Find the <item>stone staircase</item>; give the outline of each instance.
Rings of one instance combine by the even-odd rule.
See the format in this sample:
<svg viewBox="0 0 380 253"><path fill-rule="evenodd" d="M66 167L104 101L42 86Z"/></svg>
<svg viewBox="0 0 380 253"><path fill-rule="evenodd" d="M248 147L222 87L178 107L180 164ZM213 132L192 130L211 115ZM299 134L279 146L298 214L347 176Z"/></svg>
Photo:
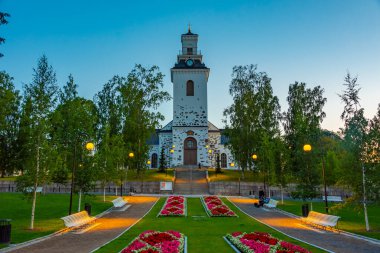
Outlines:
<svg viewBox="0 0 380 253"><path fill-rule="evenodd" d="M181 195L208 195L209 193L208 184L206 180L206 173L204 170L200 170L196 167L183 167L179 168L176 168L176 179L174 187L174 193Z"/></svg>

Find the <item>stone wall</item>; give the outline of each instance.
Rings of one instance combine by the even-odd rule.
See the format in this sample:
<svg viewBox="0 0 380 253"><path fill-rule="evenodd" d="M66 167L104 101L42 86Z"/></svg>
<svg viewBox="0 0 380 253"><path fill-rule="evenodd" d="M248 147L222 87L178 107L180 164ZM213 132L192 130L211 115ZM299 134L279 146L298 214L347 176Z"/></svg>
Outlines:
<svg viewBox="0 0 380 253"><path fill-rule="evenodd" d="M131 192L138 193L160 193L160 182L149 182L134 181L130 182L123 183L123 194L127 195ZM43 186L43 193L70 193L71 188L70 184L63 185L59 184L49 184ZM17 187L15 182L11 181L0 181L0 192L17 192ZM120 195L120 185L116 185L112 183L106 185L105 189L106 195ZM90 193L95 194L103 194L104 190L100 183L96 183L94 188L90 190Z"/></svg>

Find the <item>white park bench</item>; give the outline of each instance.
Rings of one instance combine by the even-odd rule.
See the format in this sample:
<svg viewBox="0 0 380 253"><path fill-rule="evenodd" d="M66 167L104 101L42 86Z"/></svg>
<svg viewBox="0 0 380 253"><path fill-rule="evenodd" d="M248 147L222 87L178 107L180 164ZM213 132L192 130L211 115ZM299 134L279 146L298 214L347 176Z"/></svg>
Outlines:
<svg viewBox="0 0 380 253"><path fill-rule="evenodd" d="M61 218L64 222L65 226L69 228L78 227L88 224L92 222L97 218L93 217L90 217L87 212L88 211L80 211L82 212L75 213Z"/></svg>
<svg viewBox="0 0 380 253"><path fill-rule="evenodd" d="M32 193L34 189L34 187L28 187L24 190L28 193ZM42 193L43 187L37 187L36 189L36 193Z"/></svg>
<svg viewBox="0 0 380 253"><path fill-rule="evenodd" d="M124 211L132 205L127 205L128 202L123 199L122 197L119 197L113 200L112 201L113 204L115 208L118 208L117 211Z"/></svg>
<svg viewBox="0 0 380 253"><path fill-rule="evenodd" d="M327 196L327 201L336 202L341 202L343 201L341 197L342 196ZM325 196L322 196L322 200L325 200Z"/></svg>
<svg viewBox="0 0 380 253"><path fill-rule="evenodd" d="M310 211L307 217L302 217L301 220L302 221L308 224L318 226L325 228L332 228L330 229L337 227L338 220L341 218L338 216L330 215L317 212L313 211Z"/></svg>
<svg viewBox="0 0 380 253"><path fill-rule="evenodd" d="M272 208L276 208L278 201L273 199L270 199L269 202L264 204L264 207Z"/></svg>

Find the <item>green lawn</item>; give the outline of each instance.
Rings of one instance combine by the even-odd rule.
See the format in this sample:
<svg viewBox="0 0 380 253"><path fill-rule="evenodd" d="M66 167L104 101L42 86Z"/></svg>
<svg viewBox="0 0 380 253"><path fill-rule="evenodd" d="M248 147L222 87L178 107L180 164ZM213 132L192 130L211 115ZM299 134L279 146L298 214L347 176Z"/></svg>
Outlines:
<svg viewBox="0 0 380 253"><path fill-rule="evenodd" d="M35 215L35 228L33 231L29 230L31 211L31 201L24 198L23 194L13 193L0 193L0 219L12 219L11 224L12 224L11 243L19 243L49 234L64 228L63 221L59 219L64 216L68 215L69 201L69 194L50 194L42 195L38 194ZM102 196L85 196L85 198L82 197L82 206L85 202L91 204L92 208L92 215L95 215L111 207L113 205L109 201L115 198L114 196L107 196L106 199L109 202L103 202ZM78 207L78 199L76 195L73 199L73 212L76 212Z"/></svg>
<svg viewBox="0 0 380 253"><path fill-rule="evenodd" d="M158 172L158 169L148 169L150 170L145 170L145 172L142 177L142 175L138 175L136 170L128 170L127 177L127 181L142 181L140 180L149 181L171 181L173 178L174 172L173 174L173 169L167 169L166 173L164 172ZM0 181L15 181L17 177L15 176L11 176L13 177L7 177L1 178L0 176Z"/></svg>
<svg viewBox="0 0 380 253"><path fill-rule="evenodd" d="M224 169L220 170L223 172L219 173L215 173L215 169L211 168L212 169L208 169L208 172L210 181L235 181L235 182L239 181L239 177L242 183L243 182L256 182L260 181L260 180L257 174L255 174L251 171L246 171L244 174L244 179L242 178L242 174L240 170L228 170Z"/></svg>
<svg viewBox="0 0 380 253"><path fill-rule="evenodd" d="M338 226L340 229L374 238L380 239L380 205L376 204L368 205L368 213L370 226L372 231L368 232L365 231L364 215L362 211L360 212L352 207L337 208L336 204L329 202L329 206L333 207L329 213L335 215L342 217L339 221ZM301 209L302 201L292 200L285 200L283 206L280 201L277 207L281 209L300 216L302 212ZM324 202L313 202L313 210L318 212L325 213Z"/></svg>
<svg viewBox="0 0 380 253"><path fill-rule="evenodd" d="M127 176L127 181L142 181L140 180L149 181L171 181L173 178L173 169L167 169L167 173L163 172L158 172L158 169L148 169L150 170L146 170L143 176L143 179L141 175L139 176L135 170L129 170Z"/></svg>
<svg viewBox="0 0 380 253"><path fill-rule="evenodd" d="M309 249L313 252L323 252L323 251L289 238L252 219L241 212L232 204L226 199L222 200L239 215L239 218L235 217L220 217L210 218L207 216L199 198L187 198L187 205L188 217L156 217L162 206L166 198L161 198L148 215L120 237L98 250L97 252L117 252L125 247L137 236L142 232L148 230L157 230L161 231L176 230L186 235L188 239L188 252L200 252L205 253L210 252L215 253L234 252L223 239L222 237L228 233L236 231L244 231L248 232L255 231L266 231L277 237L302 246Z"/></svg>
<svg viewBox="0 0 380 253"><path fill-rule="evenodd" d="M11 177L7 177L1 178L0 176L0 181L15 181L16 180L16 176L9 176Z"/></svg>

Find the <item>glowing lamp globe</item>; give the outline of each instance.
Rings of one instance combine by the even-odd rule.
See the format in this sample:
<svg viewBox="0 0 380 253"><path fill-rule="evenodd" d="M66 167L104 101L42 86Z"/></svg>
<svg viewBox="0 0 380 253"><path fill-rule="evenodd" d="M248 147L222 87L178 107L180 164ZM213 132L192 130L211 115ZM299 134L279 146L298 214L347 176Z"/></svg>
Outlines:
<svg viewBox="0 0 380 253"><path fill-rule="evenodd" d="M254 155L253 153L252 158L255 162L256 161L258 157L255 153Z"/></svg>
<svg viewBox="0 0 380 253"><path fill-rule="evenodd" d="M230 166L233 167L236 165L233 163L231 163Z"/></svg>
<svg viewBox="0 0 380 253"><path fill-rule="evenodd" d="M151 161L148 160L147 163L149 166L151 163Z"/></svg>
<svg viewBox="0 0 380 253"><path fill-rule="evenodd" d="M94 143L90 142L86 143L86 146L85 146L88 151L92 151L96 148L95 147Z"/></svg>
<svg viewBox="0 0 380 253"><path fill-rule="evenodd" d="M134 153L132 152L130 152L129 155L130 158L133 158L134 157Z"/></svg>
<svg viewBox="0 0 380 253"><path fill-rule="evenodd" d="M311 145L310 144L306 144L303 146L303 150L306 152L310 152L312 149Z"/></svg>

